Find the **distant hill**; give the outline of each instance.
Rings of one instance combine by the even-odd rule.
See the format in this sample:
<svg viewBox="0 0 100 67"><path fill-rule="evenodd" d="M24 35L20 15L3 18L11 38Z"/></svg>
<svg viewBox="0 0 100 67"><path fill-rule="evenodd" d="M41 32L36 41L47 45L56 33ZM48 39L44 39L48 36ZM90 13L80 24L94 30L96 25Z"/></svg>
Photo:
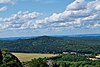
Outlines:
<svg viewBox="0 0 100 67"><path fill-rule="evenodd" d="M100 37L100 34L81 34L79 35L73 35L75 36L72 35L71 37Z"/></svg>
<svg viewBox="0 0 100 67"><path fill-rule="evenodd" d="M50 37L57 37L62 38L75 37L95 37L100 38L100 34L80 34L78 35L53 35ZM43 37L41 36L25 36L23 37L10 37L0 38L0 40L15 40L28 39L32 38Z"/></svg>
<svg viewBox="0 0 100 67"><path fill-rule="evenodd" d="M60 37L64 38L73 37L95 37L100 38L100 34L80 34L78 35L68 35L56 36L56 35L53 37Z"/></svg>
<svg viewBox="0 0 100 67"><path fill-rule="evenodd" d="M19 40L24 39L35 38L37 36L29 36L25 37L10 37L0 38L0 40Z"/></svg>
<svg viewBox="0 0 100 67"><path fill-rule="evenodd" d="M59 37L55 36L57 37L53 36L42 36L38 37L32 38L13 40L0 40L0 48L6 48L13 52L25 52L40 53L57 53L68 52L66 51L70 52L74 52L89 53L100 53L100 38L98 37Z"/></svg>

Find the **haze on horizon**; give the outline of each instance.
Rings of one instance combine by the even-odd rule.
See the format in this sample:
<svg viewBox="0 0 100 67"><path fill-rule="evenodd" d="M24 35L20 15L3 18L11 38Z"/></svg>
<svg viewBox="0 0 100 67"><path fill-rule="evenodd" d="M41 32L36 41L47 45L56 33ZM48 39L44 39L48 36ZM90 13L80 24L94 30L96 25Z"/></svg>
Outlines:
<svg viewBox="0 0 100 67"><path fill-rule="evenodd" d="M5 37L11 37L28 36L33 36L50 35L65 35L86 34L100 34L100 0L0 0L0 38Z"/></svg>

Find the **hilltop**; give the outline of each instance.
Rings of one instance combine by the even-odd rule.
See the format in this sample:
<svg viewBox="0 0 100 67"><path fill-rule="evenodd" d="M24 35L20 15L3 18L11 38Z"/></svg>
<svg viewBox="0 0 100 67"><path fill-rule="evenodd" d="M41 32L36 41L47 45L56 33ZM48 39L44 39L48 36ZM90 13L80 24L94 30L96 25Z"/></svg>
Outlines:
<svg viewBox="0 0 100 67"><path fill-rule="evenodd" d="M55 53L70 52L74 52L89 53L100 53L100 48L99 50L100 46L100 38L98 37L62 37L46 36L39 36L41 37L29 38L25 39L11 40L0 40L0 48L6 48L10 50L12 52L20 52L35 53Z"/></svg>

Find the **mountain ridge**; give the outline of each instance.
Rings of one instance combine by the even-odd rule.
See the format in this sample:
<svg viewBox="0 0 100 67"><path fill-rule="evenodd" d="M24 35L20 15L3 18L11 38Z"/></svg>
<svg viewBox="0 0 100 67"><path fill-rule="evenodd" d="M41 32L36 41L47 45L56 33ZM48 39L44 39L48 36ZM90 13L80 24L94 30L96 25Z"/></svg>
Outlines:
<svg viewBox="0 0 100 67"><path fill-rule="evenodd" d="M0 40L19 40L22 39L20 40L24 39L28 39L41 37L58 37L62 38L73 37L100 37L100 34L79 34L77 35L49 35L37 36L28 36L24 37L26 36L20 37L10 37L0 38Z"/></svg>

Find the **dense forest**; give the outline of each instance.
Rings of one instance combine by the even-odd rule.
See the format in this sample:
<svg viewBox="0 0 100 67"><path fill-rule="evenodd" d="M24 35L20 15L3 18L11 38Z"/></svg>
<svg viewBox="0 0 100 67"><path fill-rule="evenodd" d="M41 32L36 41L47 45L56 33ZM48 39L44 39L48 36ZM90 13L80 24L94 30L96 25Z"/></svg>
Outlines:
<svg viewBox="0 0 100 67"><path fill-rule="evenodd" d="M100 38L98 37L65 37L67 38L59 37L54 37L46 36L43 36L39 37L26 39L10 40L0 40L0 48L6 48L10 50L12 52L25 52L40 53L58 53L67 52L71 52L86 53L100 53Z"/></svg>

